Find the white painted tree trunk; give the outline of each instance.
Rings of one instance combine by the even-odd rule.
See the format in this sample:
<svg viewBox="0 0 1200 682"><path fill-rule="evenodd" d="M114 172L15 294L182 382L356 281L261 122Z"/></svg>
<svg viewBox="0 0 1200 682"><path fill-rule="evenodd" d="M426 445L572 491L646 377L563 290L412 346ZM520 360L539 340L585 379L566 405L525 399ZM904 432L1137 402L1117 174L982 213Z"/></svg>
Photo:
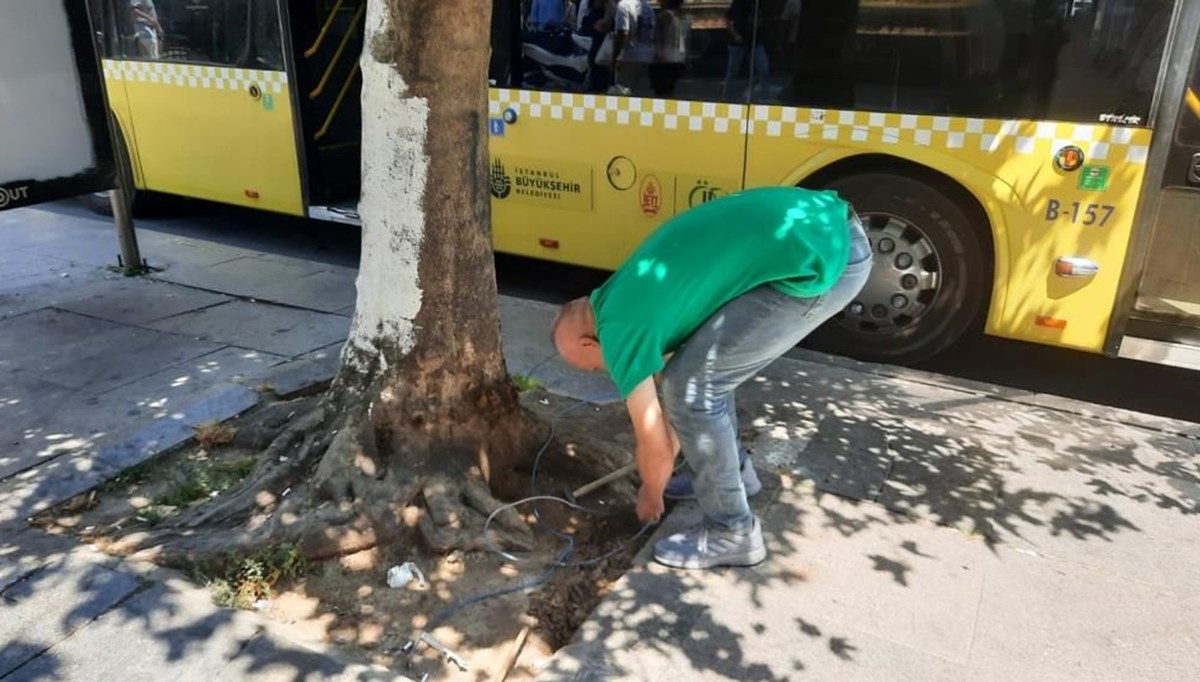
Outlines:
<svg viewBox="0 0 1200 682"><path fill-rule="evenodd" d="M349 338L343 352L343 372L387 371L388 359L382 349L407 354L415 345L414 321L423 301L418 269L425 227L424 200L429 164L426 148L430 107L427 100L413 95L394 64L381 62L370 47L379 43L388 29L388 0L367 0L365 48L361 57L362 87L362 168L360 210L363 236L355 312Z"/></svg>

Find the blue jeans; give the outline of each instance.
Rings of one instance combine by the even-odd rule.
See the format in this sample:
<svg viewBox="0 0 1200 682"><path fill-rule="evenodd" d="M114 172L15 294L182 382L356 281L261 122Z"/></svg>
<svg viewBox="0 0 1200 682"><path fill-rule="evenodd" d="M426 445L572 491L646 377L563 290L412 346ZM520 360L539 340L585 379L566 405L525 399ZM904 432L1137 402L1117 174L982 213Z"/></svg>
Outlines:
<svg viewBox="0 0 1200 682"><path fill-rule="evenodd" d="M734 397L735 389L800 342L806 336L853 301L864 287L871 270L872 252L869 240L858 218L850 219L851 245L848 267L830 291L807 299L788 296L768 286L760 286L726 303L678 348L663 372L661 395L665 411L678 436L685 458L693 473L693 486L707 522L734 531L748 530L754 523L740 474L741 462Z"/></svg>

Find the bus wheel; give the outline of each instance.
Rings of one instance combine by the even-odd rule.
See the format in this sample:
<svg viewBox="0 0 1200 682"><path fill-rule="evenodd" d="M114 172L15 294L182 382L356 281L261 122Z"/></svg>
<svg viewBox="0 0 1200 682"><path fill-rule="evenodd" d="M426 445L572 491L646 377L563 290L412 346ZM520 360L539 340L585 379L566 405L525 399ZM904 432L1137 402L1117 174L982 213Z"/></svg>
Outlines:
<svg viewBox="0 0 1200 682"><path fill-rule="evenodd" d="M909 365L928 358L948 347L979 320L987 294L989 266L976 227L958 202L920 180L889 173L871 173L841 178L828 185L854 206L868 232L875 258L871 275L859 297L811 337L813 347L870 361Z"/></svg>

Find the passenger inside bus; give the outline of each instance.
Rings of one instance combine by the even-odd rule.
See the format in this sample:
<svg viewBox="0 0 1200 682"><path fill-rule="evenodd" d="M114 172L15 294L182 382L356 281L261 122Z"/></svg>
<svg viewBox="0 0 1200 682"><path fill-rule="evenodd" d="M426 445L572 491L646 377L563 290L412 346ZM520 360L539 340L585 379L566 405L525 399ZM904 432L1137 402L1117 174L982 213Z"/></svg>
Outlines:
<svg viewBox="0 0 1200 682"><path fill-rule="evenodd" d="M622 95L645 91L649 76L649 65L653 62L655 50L655 15L648 0L619 0L616 4L613 29L609 37L611 42L611 67L616 75L615 89ZM601 55L606 54L602 48Z"/></svg>
<svg viewBox="0 0 1200 682"><path fill-rule="evenodd" d="M163 29L159 21L156 9L153 0L130 0L130 15L134 30L134 39L137 46L138 56L148 59L159 59L161 54L161 48L163 37Z"/></svg>

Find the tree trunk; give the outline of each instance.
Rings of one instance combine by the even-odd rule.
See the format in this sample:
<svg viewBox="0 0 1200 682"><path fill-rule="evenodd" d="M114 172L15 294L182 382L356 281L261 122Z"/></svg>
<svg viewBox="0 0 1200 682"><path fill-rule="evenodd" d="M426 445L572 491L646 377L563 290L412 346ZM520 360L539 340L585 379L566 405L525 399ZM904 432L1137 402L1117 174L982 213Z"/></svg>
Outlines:
<svg viewBox="0 0 1200 682"><path fill-rule="evenodd" d="M257 438L271 440L254 474L240 488L152 533L131 541L127 551L144 550L161 561L204 562L229 552L278 542L297 542L310 557L331 556L405 538L416 529L432 549L481 548L483 519L501 506L491 492L533 454L538 429L522 409L503 360L490 227L490 196L487 183L486 77L489 52L490 3L483 0L368 0L363 73L362 197L363 242L356 311L337 377L321 405L280 422L250 425ZM499 516L494 543L514 548L529 547L532 529L512 510ZM193 529L214 526L226 532L200 536Z"/></svg>
<svg viewBox="0 0 1200 682"><path fill-rule="evenodd" d="M365 465L373 478L409 483L423 491L430 518L438 525L454 524L459 502L491 511L478 486L456 486L467 472L489 484L529 456L530 427L506 371L502 349L490 226L490 195L487 189L487 71L491 20L490 3L477 0L369 0L363 71L363 152L361 212L364 233L355 318L328 404L358 436L359 476ZM340 481L337 470L352 462L323 462L321 468ZM339 456L332 446L325 458ZM373 517L383 510L363 510Z"/></svg>
<svg viewBox="0 0 1200 682"><path fill-rule="evenodd" d="M353 402L368 399L378 447L389 450L388 464L407 462L405 454L465 452L475 457L484 474L512 466L512 438L521 422L516 392L507 375L502 354L490 224L490 195L487 189L487 68L489 53L490 3L473 0L427 2L416 0L369 1L364 58L363 190L360 209L363 220L364 238L355 320L334 391Z"/></svg>

